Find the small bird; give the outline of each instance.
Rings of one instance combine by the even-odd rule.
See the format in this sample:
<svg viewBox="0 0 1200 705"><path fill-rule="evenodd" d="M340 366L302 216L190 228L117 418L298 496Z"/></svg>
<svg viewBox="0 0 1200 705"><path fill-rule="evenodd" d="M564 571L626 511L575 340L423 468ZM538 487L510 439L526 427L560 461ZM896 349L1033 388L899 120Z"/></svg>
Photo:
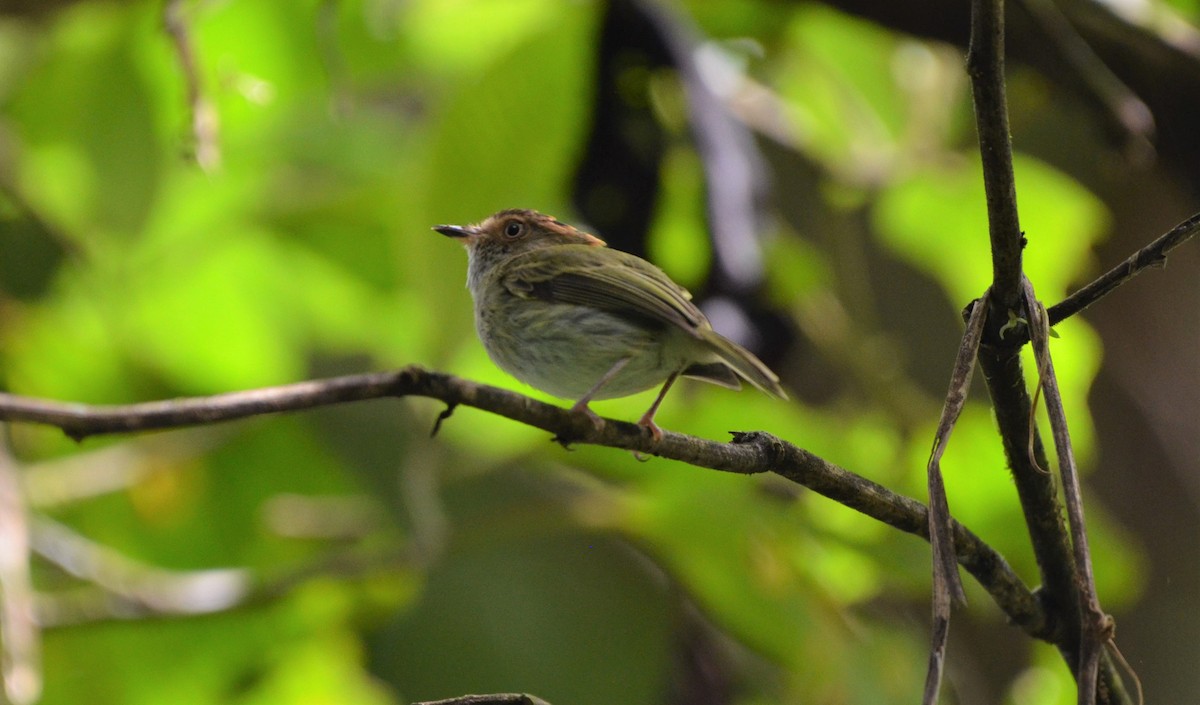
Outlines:
<svg viewBox="0 0 1200 705"><path fill-rule="evenodd" d="M663 383L660 393L637 423L661 441L662 433L652 419L678 375L692 377L739 390L742 378L772 396L787 399L778 377L752 353L714 331L707 317L691 302L691 295L653 264L631 254L607 248L603 240L534 210L511 209L499 211L475 226L438 225L433 230L463 242L469 255L467 285L473 297L477 333L492 361L515 378L552 395L576 400L571 410L589 418L598 430L604 421L589 408L589 401L627 396Z"/></svg>

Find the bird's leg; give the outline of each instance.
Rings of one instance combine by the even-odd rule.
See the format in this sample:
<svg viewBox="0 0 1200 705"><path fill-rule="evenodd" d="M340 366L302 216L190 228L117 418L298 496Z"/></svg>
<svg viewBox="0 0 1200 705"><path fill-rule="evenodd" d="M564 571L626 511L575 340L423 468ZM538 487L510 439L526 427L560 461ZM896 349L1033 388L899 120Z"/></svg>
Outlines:
<svg viewBox="0 0 1200 705"><path fill-rule="evenodd" d="M580 413L587 416L598 432L604 428L604 421L587 406L590 400L609 382L631 361L633 357L626 357L617 361L610 370L603 375L592 388L571 407L570 412L575 413Z"/></svg>
<svg viewBox="0 0 1200 705"><path fill-rule="evenodd" d="M674 371L667 379L655 400L651 406L638 421L637 425L648 429L655 441L661 441L663 436L661 429L654 423L653 419L657 411L665 396L677 378L679 373Z"/></svg>

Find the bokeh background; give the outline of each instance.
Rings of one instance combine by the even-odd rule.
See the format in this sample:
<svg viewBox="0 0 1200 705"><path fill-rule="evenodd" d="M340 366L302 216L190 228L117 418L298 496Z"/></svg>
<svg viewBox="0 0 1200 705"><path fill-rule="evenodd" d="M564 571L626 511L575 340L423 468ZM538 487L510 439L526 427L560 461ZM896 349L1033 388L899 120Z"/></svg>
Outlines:
<svg viewBox="0 0 1200 705"><path fill-rule="evenodd" d="M429 226L476 221L503 207L540 208L652 259L695 292L719 329L751 346L784 377L792 402L685 382L658 415L663 427L721 440L729 430L765 429L890 488L923 499L924 466L961 329L959 310L989 283L986 219L963 56L968 2L555 0L0 1L0 5L0 390L61 400L118 403L207 394L415 363L537 395L491 366L473 334L463 251ZM394 704L480 692L530 691L556 704L915 703L925 672L930 572L927 545L776 478L732 476L595 447L566 451L535 429L462 408L430 439L436 402L383 401L184 431L73 443L56 431L19 424L5 428L7 464L17 467L30 535L45 703ZM1027 272L1050 304L1200 209L1197 2L1045 0L1012 9L1009 89ZM1119 644L1155 703L1200 699L1194 646L1200 638L1200 256L1194 243L1058 330L1053 349L1082 466L1101 601L1117 618ZM1074 703L1072 680L1055 651L1010 628L983 591L968 583L969 606L953 623L945 702ZM1035 586L1038 576L981 385L944 460L952 510ZM650 394L596 405L601 414L632 420L649 404ZM1091 60L1069 61L1074 40L1095 50Z"/></svg>

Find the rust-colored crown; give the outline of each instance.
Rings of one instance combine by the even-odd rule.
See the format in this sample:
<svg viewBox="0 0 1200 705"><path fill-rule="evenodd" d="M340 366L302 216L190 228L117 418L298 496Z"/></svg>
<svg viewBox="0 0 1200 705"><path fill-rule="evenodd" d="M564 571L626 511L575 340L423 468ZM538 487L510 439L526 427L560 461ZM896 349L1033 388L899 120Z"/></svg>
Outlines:
<svg viewBox="0 0 1200 705"><path fill-rule="evenodd" d="M594 246L606 246L604 241L592 235L535 210L519 209L506 209L493 214L478 224L467 226L441 225L433 229L443 234L463 240L466 245L470 246L482 241L501 243L582 244Z"/></svg>

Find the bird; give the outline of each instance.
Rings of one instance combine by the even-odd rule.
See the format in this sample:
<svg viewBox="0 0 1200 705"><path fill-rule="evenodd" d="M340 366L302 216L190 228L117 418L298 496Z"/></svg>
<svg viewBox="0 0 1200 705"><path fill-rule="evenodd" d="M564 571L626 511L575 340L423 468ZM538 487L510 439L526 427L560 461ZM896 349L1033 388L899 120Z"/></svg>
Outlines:
<svg viewBox="0 0 1200 705"><path fill-rule="evenodd" d="M556 397L576 400L570 412L586 416L599 431L605 422L588 407L591 401L627 396L663 384L653 403L637 422L657 442L664 436L653 419L667 393L680 375L739 390L744 380L775 398L788 398L777 375L750 351L716 332L703 312L692 302L690 293L655 265L635 255L609 248L602 239L534 210L504 209L473 225L436 225L432 230L462 242L468 253L467 286L473 298L476 333L493 363L519 380Z"/></svg>

